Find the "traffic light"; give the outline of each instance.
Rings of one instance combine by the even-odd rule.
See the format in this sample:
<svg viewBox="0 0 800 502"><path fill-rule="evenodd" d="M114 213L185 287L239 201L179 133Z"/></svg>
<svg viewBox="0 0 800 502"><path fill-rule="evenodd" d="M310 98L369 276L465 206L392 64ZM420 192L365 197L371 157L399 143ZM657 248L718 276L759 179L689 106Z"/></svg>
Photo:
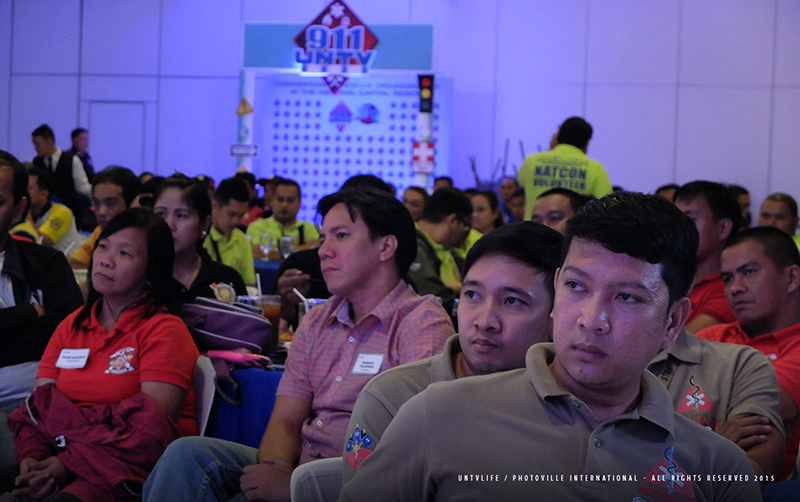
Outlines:
<svg viewBox="0 0 800 502"><path fill-rule="evenodd" d="M433 85L434 75L418 75L419 82L420 94L420 105L419 110L422 112L432 113L433 109Z"/></svg>

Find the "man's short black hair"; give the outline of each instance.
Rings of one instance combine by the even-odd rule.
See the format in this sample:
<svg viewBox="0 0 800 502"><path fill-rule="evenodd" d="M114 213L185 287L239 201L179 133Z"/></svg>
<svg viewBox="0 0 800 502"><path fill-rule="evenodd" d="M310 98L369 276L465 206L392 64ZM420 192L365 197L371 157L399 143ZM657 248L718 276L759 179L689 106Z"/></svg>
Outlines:
<svg viewBox="0 0 800 502"><path fill-rule="evenodd" d="M71 133L71 139L73 139L73 140L81 134L84 133L88 133L88 130L84 128L78 128L74 129Z"/></svg>
<svg viewBox="0 0 800 502"><path fill-rule="evenodd" d="M776 267L783 269L792 265L796 265L800 266L800 253L792 238L782 231L773 227L755 227L743 230L731 238L726 244L725 249L729 248L747 241L754 241L761 245L765 255L771 260Z"/></svg>
<svg viewBox="0 0 800 502"><path fill-rule="evenodd" d="M559 232L541 224L528 221L512 223L493 230L482 237L472 246L467 254L463 267L463 277L467 276L469 270L477 261L485 256L494 254L506 256L542 271L545 275L545 284L551 295L551 306L554 293L554 275L556 270L561 264L561 250L563 238Z"/></svg>
<svg viewBox="0 0 800 502"><path fill-rule="evenodd" d="M393 196L386 192L372 189L363 190L359 189L344 189L324 197L318 202L317 212L323 219L333 206L340 203L345 204L352 220L356 221L356 216L360 216L369 230L371 240L381 236L394 235L398 243L395 255L395 264L400 275L404 276L415 259L417 254L416 233L414 222L405 206Z"/></svg>
<svg viewBox="0 0 800 502"><path fill-rule="evenodd" d="M54 188L56 183L53 174L48 170L42 167L33 166L28 171L29 176L36 176L36 184L40 190L47 190L51 196L54 192Z"/></svg>
<svg viewBox="0 0 800 502"><path fill-rule="evenodd" d="M232 177L221 181L215 192L214 200L221 206L225 206L232 200L245 203L249 202L249 194L246 182L240 178Z"/></svg>
<svg viewBox="0 0 800 502"><path fill-rule="evenodd" d="M599 243L612 252L624 254L661 266L661 276L669 289L669 307L678 299L687 295L692 285L696 271L696 256L699 240L699 235L695 223L673 204L660 196L631 192L616 192L587 203L576 215L567 220L562 259L566 257L573 239L579 238Z"/></svg>
<svg viewBox="0 0 800 502"><path fill-rule="evenodd" d="M454 187L454 184L452 178L448 176L442 176L438 177L435 177L434 182L435 183L439 181L443 181L448 184L450 188Z"/></svg>
<svg viewBox="0 0 800 502"><path fill-rule="evenodd" d="M574 213L577 213L585 204L594 199L594 196L580 194L572 190L560 187L554 187L542 193L538 196L537 200L550 195L561 195L568 198L570 206Z"/></svg>
<svg viewBox="0 0 800 502"><path fill-rule="evenodd" d="M251 188L255 188L256 184L256 179L254 174L246 171L242 171L236 173L233 177L239 178L243 180L250 185Z"/></svg>
<svg viewBox="0 0 800 502"><path fill-rule="evenodd" d="M45 139L53 139L55 142L55 138L53 130L46 124L43 124L38 127L32 132L32 136L36 136L41 137Z"/></svg>
<svg viewBox="0 0 800 502"><path fill-rule="evenodd" d="M280 178L275 182L275 187L276 191L279 186L292 186L296 188L298 196L300 199L302 196L300 185L295 181L291 179L285 178Z"/></svg>
<svg viewBox="0 0 800 502"><path fill-rule="evenodd" d="M102 183L107 183L116 185L122 187L122 196L128 208L135 198L141 185L139 177L127 168L119 166L109 166L96 174L93 180L93 188Z"/></svg>
<svg viewBox="0 0 800 502"><path fill-rule="evenodd" d="M727 185L728 188L734 196L738 198L738 196L746 194L749 195L749 191L744 187L740 185L734 184L731 184Z"/></svg>
<svg viewBox="0 0 800 502"><path fill-rule="evenodd" d="M422 219L434 223L438 223L444 220L448 216L455 213L458 219L464 219L472 215L472 205L468 197L461 190L445 187L437 190L432 194L425 207Z"/></svg>
<svg viewBox="0 0 800 502"><path fill-rule="evenodd" d="M340 190L353 189L365 190L372 189L383 191L390 194L394 193L390 186L380 178L372 174L359 174L351 177L345 181Z"/></svg>
<svg viewBox="0 0 800 502"><path fill-rule="evenodd" d="M775 202L784 203L786 204L792 217L798 217L798 205L795 199L791 195L784 193L779 192L768 195L765 199L765 201L768 200Z"/></svg>
<svg viewBox="0 0 800 502"><path fill-rule="evenodd" d="M557 142L561 144L568 144L576 147L582 149L586 147L593 134L592 126L581 117L576 116L566 119L559 129L557 137Z"/></svg>
<svg viewBox="0 0 800 502"><path fill-rule="evenodd" d="M675 193L673 199L675 202L682 201L689 201L693 200L698 196L703 196L712 212L714 220L717 221L727 218L731 220L732 224L730 235L735 235L738 231L741 225L741 208L737 199L727 187L719 183L702 180L698 180L686 184L680 187Z"/></svg>
<svg viewBox="0 0 800 502"><path fill-rule="evenodd" d="M0 150L0 169L5 169L7 168L12 170L12 185L13 202L16 206L23 197L27 196L29 179L27 169L18 159L8 152Z"/></svg>
<svg viewBox="0 0 800 502"><path fill-rule="evenodd" d="M522 196L523 197L525 196L525 192L524 188L520 188L516 190L515 191L512 197L514 198Z"/></svg>

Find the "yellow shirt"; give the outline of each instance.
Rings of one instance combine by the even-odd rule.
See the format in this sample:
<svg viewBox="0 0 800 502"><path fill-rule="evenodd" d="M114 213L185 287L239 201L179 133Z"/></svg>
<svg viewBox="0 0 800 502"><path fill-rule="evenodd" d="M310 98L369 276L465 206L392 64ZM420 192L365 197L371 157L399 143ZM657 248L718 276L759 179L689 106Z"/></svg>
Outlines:
<svg viewBox="0 0 800 502"><path fill-rule="evenodd" d="M72 254L71 258L81 264L88 267L95 245L102 231L102 229L98 226L81 246Z"/></svg>
<svg viewBox="0 0 800 502"><path fill-rule="evenodd" d="M256 279L251 245L244 233L238 229L234 229L229 239L227 239L212 226L210 231L204 242L203 246L208 252L212 259L234 268L238 271L246 284L250 285L255 284Z"/></svg>
<svg viewBox="0 0 800 502"><path fill-rule="evenodd" d="M250 224L247 228L246 234L252 237L254 242L260 242L261 235L266 233L272 235L273 245L277 245L278 240L282 237L293 236L296 245L301 245L300 238L300 228L303 228L303 244L307 243L312 240L319 238L319 233L314 225L305 221L297 221L288 228L285 227L274 218L274 216L269 216L271 217L258 219Z"/></svg>

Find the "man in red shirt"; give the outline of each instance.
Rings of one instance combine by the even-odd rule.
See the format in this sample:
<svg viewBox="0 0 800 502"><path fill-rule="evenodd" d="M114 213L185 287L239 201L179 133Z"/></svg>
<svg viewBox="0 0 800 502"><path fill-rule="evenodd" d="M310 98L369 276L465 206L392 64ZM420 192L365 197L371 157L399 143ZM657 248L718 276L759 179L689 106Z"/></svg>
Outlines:
<svg viewBox="0 0 800 502"><path fill-rule="evenodd" d="M694 181L680 187L674 194L674 201L677 207L695 222L700 237L697 255L697 270L692 288L688 296L691 301L692 309L685 326L686 330L692 333L696 333L704 328L715 324L731 322L735 320L724 294L724 286L720 278L720 256L729 237L737 234L741 221L741 212L737 200L724 185L707 181Z"/></svg>
<svg viewBox="0 0 800 502"><path fill-rule="evenodd" d="M779 230L771 227L756 227L737 234L726 247L721 258L721 276L725 286L725 294L736 317L737 322L712 326L698 333L700 337L715 341L734 343L751 346L763 352L772 363L776 373L779 386L780 411L788 434L786 452L780 477L784 479L794 468L800 439L800 421L798 417L798 404L800 400L800 255L791 238Z"/></svg>

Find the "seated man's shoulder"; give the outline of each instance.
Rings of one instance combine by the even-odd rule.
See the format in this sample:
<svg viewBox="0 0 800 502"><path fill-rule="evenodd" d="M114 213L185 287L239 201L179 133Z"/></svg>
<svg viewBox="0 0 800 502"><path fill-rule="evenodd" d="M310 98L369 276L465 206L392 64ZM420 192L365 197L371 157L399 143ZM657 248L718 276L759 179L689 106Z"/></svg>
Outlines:
<svg viewBox="0 0 800 502"><path fill-rule="evenodd" d="M453 409L464 408L473 409L477 407L486 410L498 410L512 407L516 408L519 402L532 398L535 392L528 378L526 368L521 368L484 375L480 375L448 381L437 382L431 383L423 393L425 397L426 407L444 410L448 414L453 415Z"/></svg>
<svg viewBox="0 0 800 502"><path fill-rule="evenodd" d="M400 365L382 372L375 376L364 386L362 393L369 394L383 401L387 399L396 400L400 399L401 403L426 389L431 383L430 369L435 360L443 356L437 355L428 358Z"/></svg>
<svg viewBox="0 0 800 502"><path fill-rule="evenodd" d="M770 362L762 352L750 346L723 342L697 337L703 351L703 363L732 364L738 368L748 366L771 366Z"/></svg>
<svg viewBox="0 0 800 502"><path fill-rule="evenodd" d="M52 247L24 241L15 241L19 247L20 255L28 257L34 266L38 268L65 266L70 268L63 253Z"/></svg>

